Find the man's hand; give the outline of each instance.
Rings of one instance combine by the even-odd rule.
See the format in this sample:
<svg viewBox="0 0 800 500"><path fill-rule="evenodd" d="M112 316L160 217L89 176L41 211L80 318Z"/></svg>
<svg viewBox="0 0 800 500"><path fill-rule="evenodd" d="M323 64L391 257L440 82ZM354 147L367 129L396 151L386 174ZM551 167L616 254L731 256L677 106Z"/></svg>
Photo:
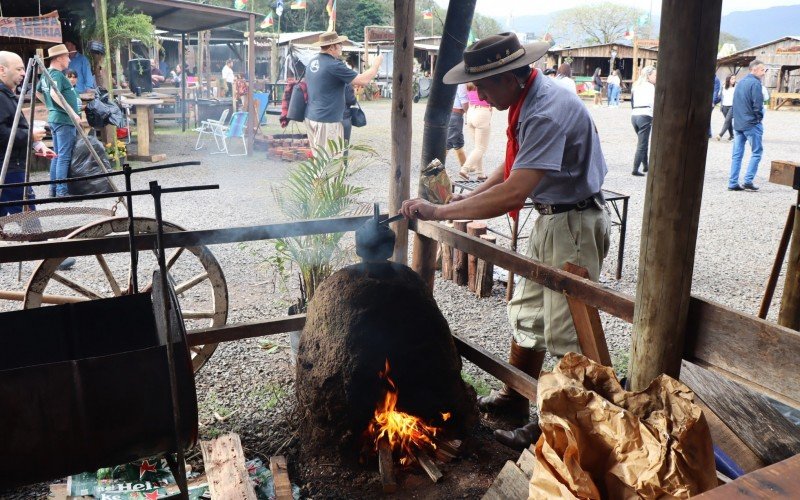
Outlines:
<svg viewBox="0 0 800 500"><path fill-rule="evenodd" d="M404 201L399 212L405 217L410 220L413 219L430 220L437 219L435 214L437 206L421 198L412 199Z"/></svg>
<svg viewBox="0 0 800 500"><path fill-rule="evenodd" d="M448 202L451 203L464 200L468 197L468 194L462 193L453 193Z"/></svg>
<svg viewBox="0 0 800 500"><path fill-rule="evenodd" d="M380 67L382 63L383 59L383 55L382 54L378 54L373 61L372 66L375 66Z"/></svg>
<svg viewBox="0 0 800 500"><path fill-rule="evenodd" d="M38 142L42 141L46 134L46 133L45 129L33 129L32 134L32 138L33 142Z"/></svg>

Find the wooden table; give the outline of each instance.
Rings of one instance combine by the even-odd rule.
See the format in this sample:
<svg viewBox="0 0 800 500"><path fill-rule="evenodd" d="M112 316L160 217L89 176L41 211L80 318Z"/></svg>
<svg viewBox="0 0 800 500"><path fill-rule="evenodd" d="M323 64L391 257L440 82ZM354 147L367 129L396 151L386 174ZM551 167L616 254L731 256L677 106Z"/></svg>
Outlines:
<svg viewBox="0 0 800 500"><path fill-rule="evenodd" d="M770 109L775 110L780 109L784 104L791 103L795 100L800 100L800 93L774 92L770 97Z"/></svg>
<svg viewBox="0 0 800 500"><path fill-rule="evenodd" d="M132 160L153 162L162 160L166 158L166 154L150 154L150 141L153 134L153 108L164 103L162 99L139 97L128 98L123 96L121 100L123 104L127 104L136 107L137 153L134 155L129 154L128 158Z"/></svg>

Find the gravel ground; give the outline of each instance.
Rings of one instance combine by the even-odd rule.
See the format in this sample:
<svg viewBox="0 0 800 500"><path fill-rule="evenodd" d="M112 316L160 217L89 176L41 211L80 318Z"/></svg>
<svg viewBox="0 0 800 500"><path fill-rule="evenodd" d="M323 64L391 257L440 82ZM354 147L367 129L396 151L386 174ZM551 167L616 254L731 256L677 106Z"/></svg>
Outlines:
<svg viewBox="0 0 800 500"><path fill-rule="evenodd" d="M756 314L788 210L795 196L790 187L767 184L770 161L800 159L797 115L790 111L767 112L765 118L764 155L756 182L763 188L758 192L728 192L726 186L732 146L728 141L709 141L706 171L692 290L696 294L747 313ZM287 334L264 339L253 339L223 344L196 377L202 438L208 438L230 431L241 433L247 457L287 454L290 460L297 457L298 442L293 419L293 370ZM164 196L164 218L188 229L207 229L272 223L283 220L271 194L284 178L291 164L267 158L262 151L250 157L228 158L194 150L194 133L181 133L171 125L158 123L153 151L166 153L168 162L199 158L203 165L162 171L137 177L133 187L145 187L148 181L158 179L164 187L216 183L219 191ZM630 195L626 247L622 280L614 280L618 235L614 227L610 253L604 264L601 282L615 290L635 295L641 225L646 179L630 175L636 137L630 124L630 108L593 108L588 108L597 124L609 169L604 188ZM230 294L229 323L256 321L282 316L296 292L294 282L286 293L266 260L275 252L271 241L211 246L223 270ZM434 294L452 329L501 357L507 356L510 330L505 317L504 286L498 283L491 298L477 300L466 289L437 278ZM354 182L368 188L361 198L364 202L380 201L385 209L388 192L391 138L389 102L368 102L363 104L369 123L366 128L354 129L353 142L371 144L379 153L379 162L357 174ZM631 326L604 314L606 334L618 371L626 371ZM504 158L506 112L494 112L491 145L485 160L489 171ZM418 177L425 105L425 100L413 107L414 129L412 159L412 180ZM34 264L25 263L22 270L22 282L17 282L17 265L0 266L0 289L22 290ZM108 288L95 270L88 276L92 263L84 258L66 275L101 289ZM466 362L467 375L482 392L499 383ZM2 496L25 496L46 491L46 485L37 488L2 492ZM134 206L138 215L152 215L152 204L144 198ZM207 293L199 288L186 295L199 304L208 303ZM769 318L776 318L782 283L780 279ZM293 464L293 478L301 482L310 474ZM716 110L711 118L714 131L721 129L722 115ZM18 303L0 300L0 311L18 308ZM458 173L454 157L446 162L452 178ZM502 217L490 223L497 230L508 226ZM192 277L192 262L177 268ZM109 207L110 201L97 202L91 205ZM33 179L43 179L46 175L38 172ZM118 264L124 267L124 257L118 257ZM522 231L527 234L532 221Z"/></svg>

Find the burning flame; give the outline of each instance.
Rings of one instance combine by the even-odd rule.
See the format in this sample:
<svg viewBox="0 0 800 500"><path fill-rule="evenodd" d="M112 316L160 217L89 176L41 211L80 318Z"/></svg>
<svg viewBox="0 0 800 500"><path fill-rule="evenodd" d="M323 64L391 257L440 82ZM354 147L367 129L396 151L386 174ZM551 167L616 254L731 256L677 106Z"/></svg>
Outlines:
<svg viewBox="0 0 800 500"><path fill-rule="evenodd" d="M368 435L374 438L375 447L377 451L380 440L384 439L388 442L392 450L400 449L401 453L400 464L408 463L408 455L413 453L414 447L422 449L427 446L435 450L436 446L432 439L440 429L434 426L428 425L419 418L396 409L398 394L397 388L393 380L389 376L390 366L387 358L384 369L378 375L389 384L383 401L377 405L373 419L368 428ZM444 422L450 418L450 413L441 413Z"/></svg>

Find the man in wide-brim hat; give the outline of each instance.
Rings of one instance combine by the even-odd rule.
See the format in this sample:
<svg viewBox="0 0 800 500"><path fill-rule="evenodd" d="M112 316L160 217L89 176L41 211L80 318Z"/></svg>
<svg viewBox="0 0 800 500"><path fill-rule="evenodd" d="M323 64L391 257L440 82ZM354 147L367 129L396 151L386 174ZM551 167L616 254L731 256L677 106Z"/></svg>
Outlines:
<svg viewBox="0 0 800 500"><path fill-rule="evenodd" d="M372 66L361 74L347 67L342 60L343 44L348 38L332 31L321 33L315 45L320 46L320 54L312 59L307 66L305 74L308 96L305 117L308 138L313 148L325 147L329 140L340 141L344 136L343 120L345 109L345 88L348 84L365 86L370 83L375 77L383 59L381 55L372 60Z"/></svg>
<svg viewBox="0 0 800 500"><path fill-rule="evenodd" d="M60 180L68 177L71 160L77 136L77 129L75 125L81 120L78 115L80 111L78 94L63 72L68 68L70 61L68 48L63 44L58 44L48 49L48 57L49 61L48 72L54 83L52 87L49 78L41 77L37 89L37 96L46 106L48 110L48 120L52 133L54 150L58 156L51 160L50 169L50 180ZM50 196L68 196L68 190L66 182L50 186Z"/></svg>
<svg viewBox="0 0 800 500"><path fill-rule="evenodd" d="M476 42L464 52L463 60L444 76L445 84L474 83L481 98L499 110L509 110L505 161L476 190L464 195L456 195L449 205L434 205L420 198L404 202L401 211L406 217L430 220L465 219L487 219L510 212L513 217L529 198L541 215L536 221L525 255L560 269L567 261L586 268L592 280L597 280L609 245L608 235L609 219L603 207L602 186L607 170L597 131L587 109L580 99L529 65L544 55L549 47L548 43L521 44L514 33L500 33ZM514 332L509 363L538 379L546 352L557 358L580 350L568 305L563 295L527 279L521 279L508 306L508 314ZM503 414L528 420L530 407L527 399L507 387L479 399L479 407L486 412ZM514 431L494 431L498 441L515 448L524 449L540 435L537 421Z"/></svg>

